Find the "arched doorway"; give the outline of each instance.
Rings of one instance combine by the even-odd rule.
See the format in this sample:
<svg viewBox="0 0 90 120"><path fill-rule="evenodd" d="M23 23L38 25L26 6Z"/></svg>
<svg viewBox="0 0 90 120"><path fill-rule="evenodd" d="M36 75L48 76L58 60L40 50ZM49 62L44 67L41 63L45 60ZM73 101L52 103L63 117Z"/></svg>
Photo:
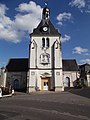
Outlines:
<svg viewBox="0 0 90 120"><path fill-rule="evenodd" d="M13 88L15 89L19 89L19 80L17 79L14 80Z"/></svg>
<svg viewBox="0 0 90 120"><path fill-rule="evenodd" d="M68 77L66 77L64 83L64 87L70 87L70 78Z"/></svg>

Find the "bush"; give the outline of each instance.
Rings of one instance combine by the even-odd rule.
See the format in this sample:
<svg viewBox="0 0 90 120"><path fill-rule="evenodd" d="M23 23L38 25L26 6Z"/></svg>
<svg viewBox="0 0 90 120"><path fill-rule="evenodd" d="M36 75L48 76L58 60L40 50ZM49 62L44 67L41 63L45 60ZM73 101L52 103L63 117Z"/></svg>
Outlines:
<svg viewBox="0 0 90 120"><path fill-rule="evenodd" d="M77 79L77 80L75 88L82 88L87 86L84 84L84 83L81 79Z"/></svg>

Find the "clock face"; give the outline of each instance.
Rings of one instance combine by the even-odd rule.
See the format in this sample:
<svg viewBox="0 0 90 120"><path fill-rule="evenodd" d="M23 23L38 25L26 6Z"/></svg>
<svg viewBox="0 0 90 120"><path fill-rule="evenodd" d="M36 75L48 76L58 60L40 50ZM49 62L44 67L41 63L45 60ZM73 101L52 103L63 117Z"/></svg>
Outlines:
<svg viewBox="0 0 90 120"><path fill-rule="evenodd" d="M48 31L48 27L43 27L43 31L46 31L44 32Z"/></svg>

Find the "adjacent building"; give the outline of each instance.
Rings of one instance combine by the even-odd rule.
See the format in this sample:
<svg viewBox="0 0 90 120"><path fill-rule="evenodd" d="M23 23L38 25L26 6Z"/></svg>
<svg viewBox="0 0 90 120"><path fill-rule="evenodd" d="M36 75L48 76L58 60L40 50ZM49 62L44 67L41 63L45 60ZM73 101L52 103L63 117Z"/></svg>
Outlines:
<svg viewBox="0 0 90 120"><path fill-rule="evenodd" d="M0 87L6 87L6 68L2 67L0 70Z"/></svg>
<svg viewBox="0 0 90 120"><path fill-rule="evenodd" d="M84 64L79 66L80 72L80 78L81 84L86 86L90 87L90 64Z"/></svg>
<svg viewBox="0 0 90 120"><path fill-rule="evenodd" d="M9 87L11 86L14 90L17 90L26 91L27 87L27 79L28 65L28 59L26 58L21 58L23 59L17 58L19 59L12 58L14 59L10 59L6 67L6 75L7 73L6 80L6 86Z"/></svg>
<svg viewBox="0 0 90 120"><path fill-rule="evenodd" d="M75 87L77 84L77 80L79 77L79 69L77 63L75 59L68 59L66 60L62 60L63 66L63 75L64 87L69 87L67 88L71 87Z"/></svg>

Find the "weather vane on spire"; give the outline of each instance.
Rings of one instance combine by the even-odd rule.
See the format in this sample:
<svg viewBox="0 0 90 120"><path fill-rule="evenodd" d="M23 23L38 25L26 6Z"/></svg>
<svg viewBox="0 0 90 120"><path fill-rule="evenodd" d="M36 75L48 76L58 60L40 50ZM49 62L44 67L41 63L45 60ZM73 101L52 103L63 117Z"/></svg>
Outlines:
<svg viewBox="0 0 90 120"><path fill-rule="evenodd" d="M45 6L49 5L48 4L48 0L45 0Z"/></svg>

